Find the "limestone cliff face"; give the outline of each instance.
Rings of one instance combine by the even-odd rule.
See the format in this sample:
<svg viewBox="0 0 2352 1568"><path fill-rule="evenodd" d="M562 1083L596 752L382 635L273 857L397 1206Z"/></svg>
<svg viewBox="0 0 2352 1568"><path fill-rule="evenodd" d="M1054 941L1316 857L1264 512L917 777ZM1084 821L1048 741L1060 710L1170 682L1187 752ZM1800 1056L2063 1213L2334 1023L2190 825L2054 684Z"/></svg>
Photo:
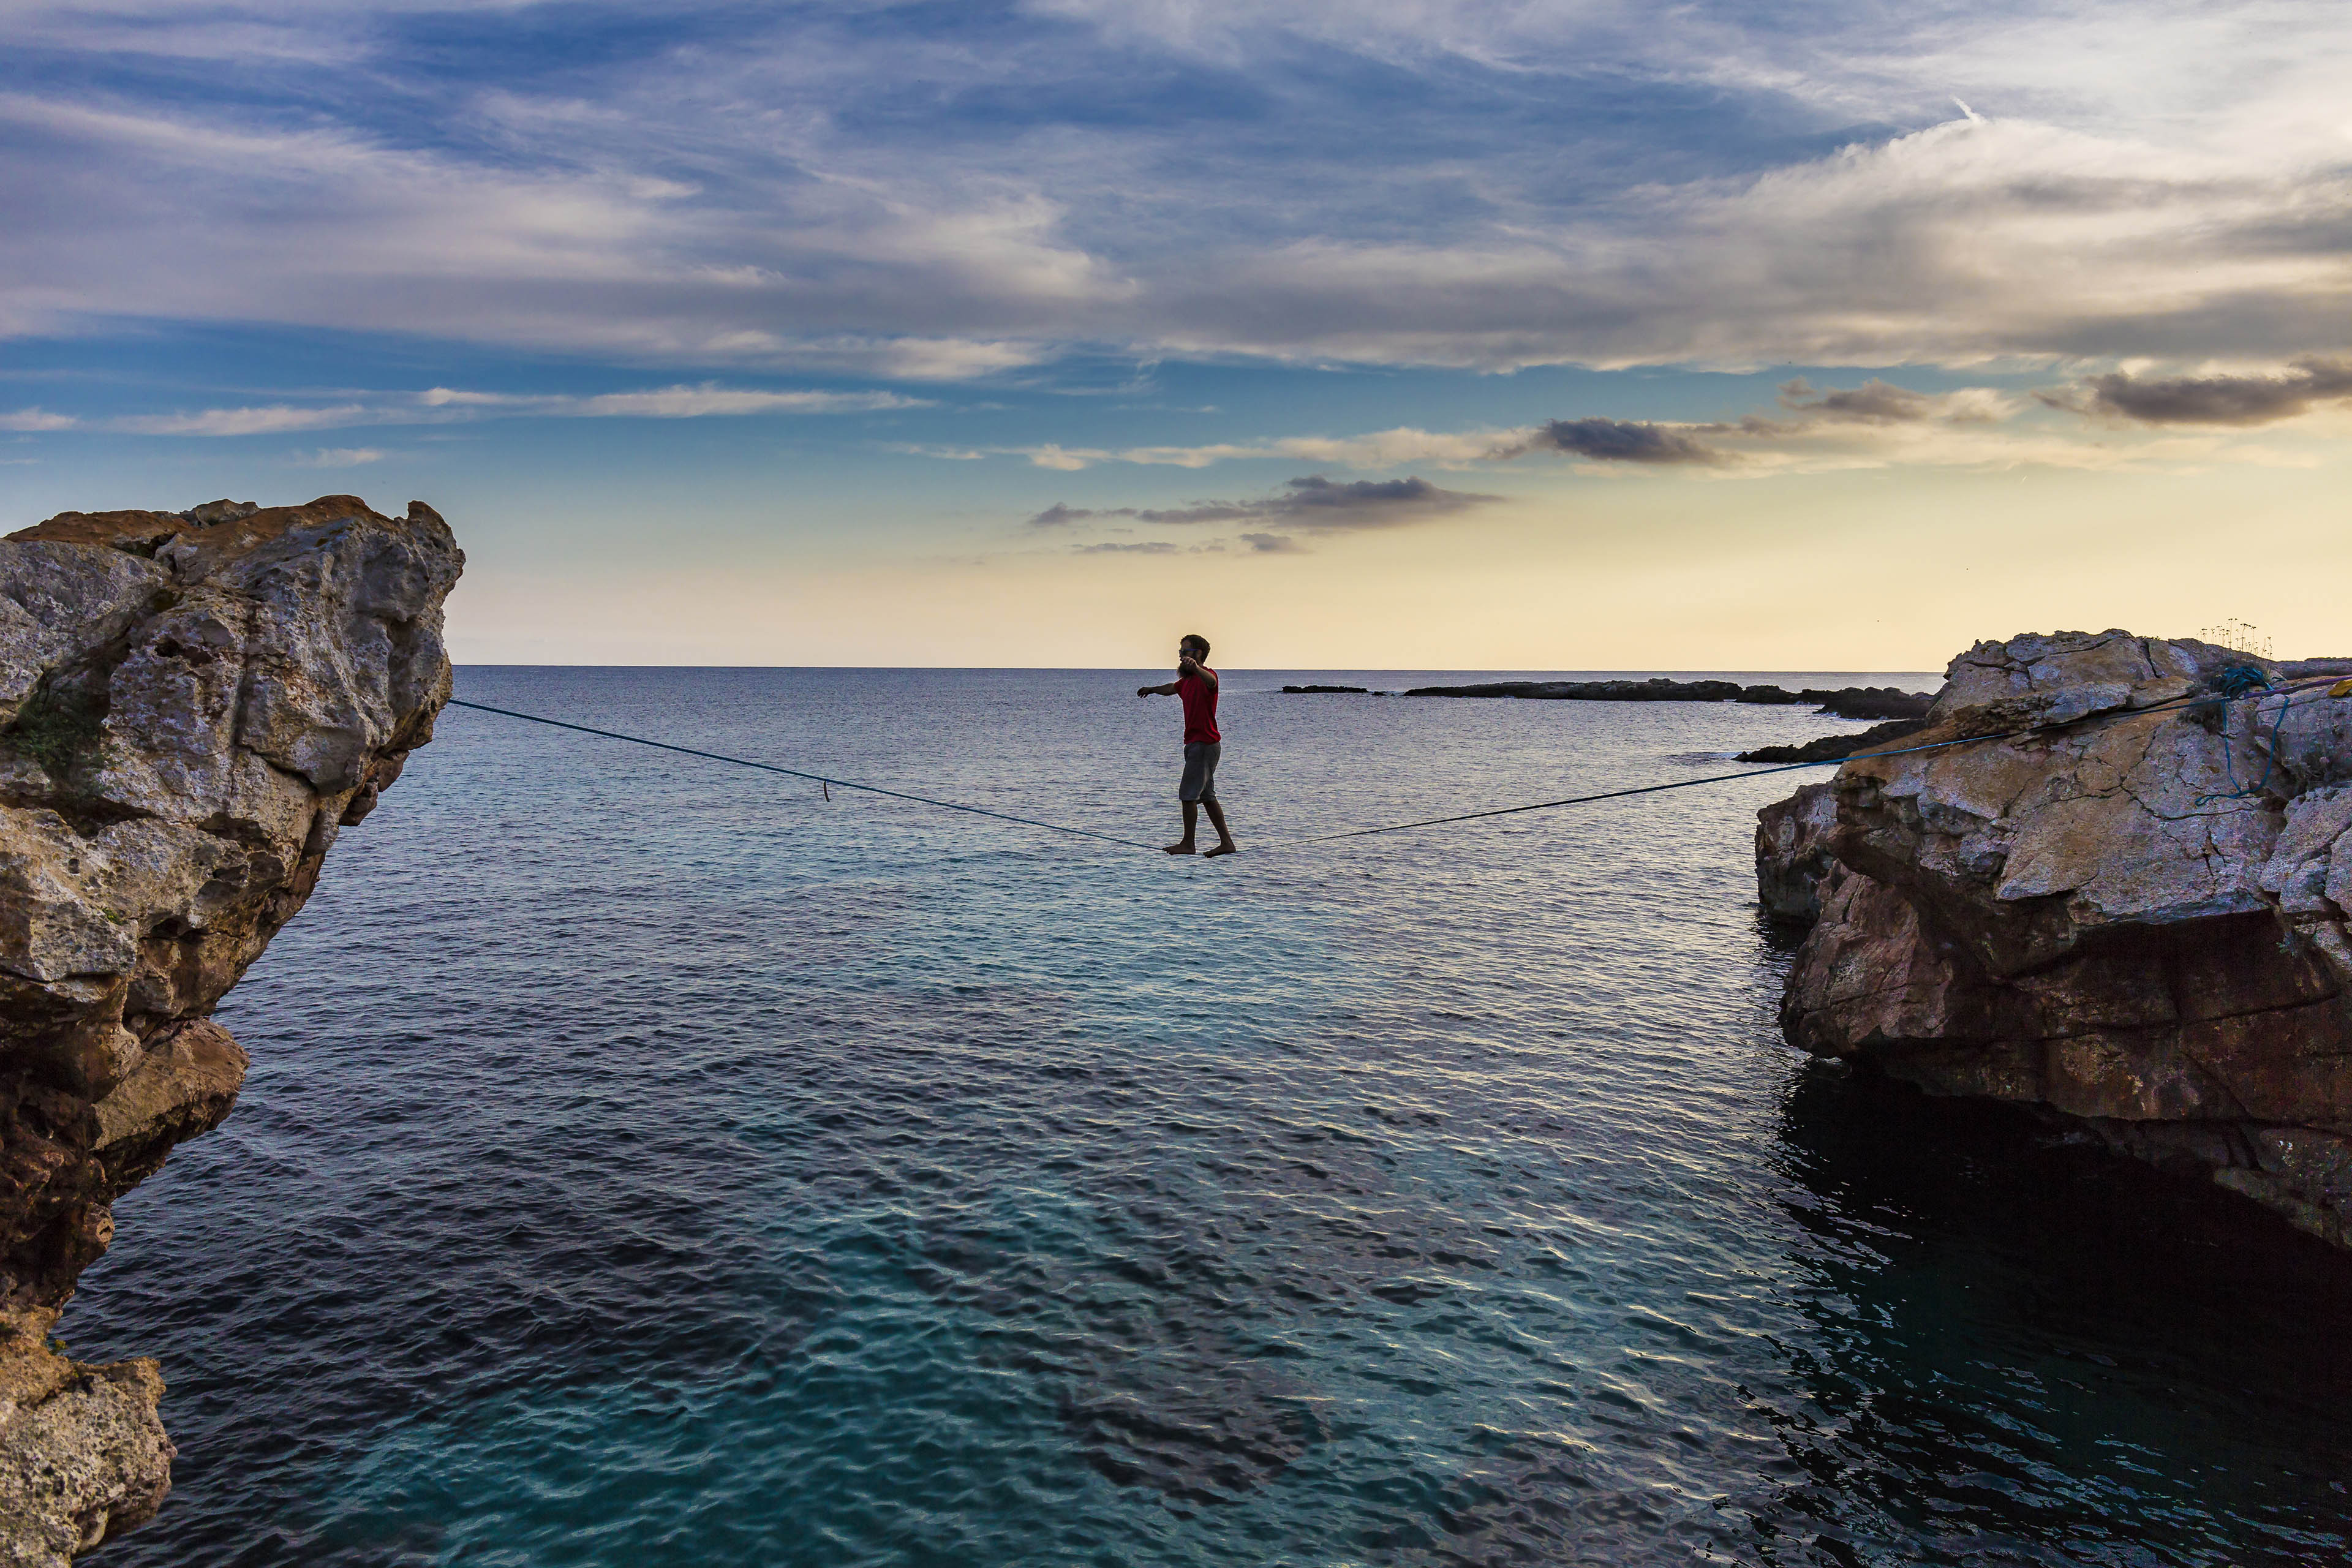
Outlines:
<svg viewBox="0 0 2352 1568"><path fill-rule="evenodd" d="M2057 731L1843 765L1830 788L1833 818L1793 802L1769 810L1759 841L1760 878L1785 907L1807 851L1823 857L1811 880L1822 911L1790 973L1781 1020L1791 1042L1822 1056L1863 1058L1935 1093L1987 1095L2063 1111L2121 1148L2164 1163L2202 1170L2339 1245L2352 1243L2352 697L2330 697L2327 685L2150 710L2242 687L2248 665L2279 684L2322 668L2275 664L2197 642L2150 640L2114 632L2031 637L1978 646L1954 661L1925 729L1905 746L2063 721Z"/></svg>
<svg viewBox="0 0 2352 1568"><path fill-rule="evenodd" d="M109 1244L111 1203L159 1167L173 1144L217 1125L235 1103L247 1056L208 1014L308 897L340 829L360 823L431 729L451 689L441 609L464 562L443 520L419 502L394 520L345 495L291 508L217 502L185 512L67 513L0 540L0 1565L64 1563L74 1552L151 1517L168 1489L172 1449L155 1412L163 1384L152 1360L86 1367L56 1353L47 1335L78 1276Z"/></svg>

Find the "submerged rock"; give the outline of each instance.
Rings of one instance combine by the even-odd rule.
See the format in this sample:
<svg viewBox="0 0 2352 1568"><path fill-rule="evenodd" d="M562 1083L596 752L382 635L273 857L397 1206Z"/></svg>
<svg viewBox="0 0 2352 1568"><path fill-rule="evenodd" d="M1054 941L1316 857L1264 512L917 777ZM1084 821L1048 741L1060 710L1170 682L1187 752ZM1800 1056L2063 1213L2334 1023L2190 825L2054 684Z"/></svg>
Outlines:
<svg viewBox="0 0 2352 1568"><path fill-rule="evenodd" d="M2202 643L2109 633L2025 637L1976 647L1954 661L1916 744L2050 724L2063 728L1915 754L1849 761L1828 787L1832 820L1806 793L1760 815L1759 882L1769 909L1817 901L1822 911L1790 973L1780 1019L1791 1042L1822 1056L1864 1058L1934 1093L1991 1096L2062 1112L2118 1148L2173 1167L2202 1170L2338 1245L2352 1244L2352 696L2263 689L2317 666L2284 666Z"/></svg>
<svg viewBox="0 0 2352 1568"><path fill-rule="evenodd" d="M164 1384L152 1360L83 1367L57 1352L47 1335L81 1270L103 1252L112 1234L111 1203L161 1166L173 1144L216 1126L234 1105L247 1058L209 1013L309 896L339 831L362 820L431 729L451 689L441 607L464 563L445 522L421 502L394 520L345 495L296 508L218 500L184 512L66 513L0 541L0 1563L49 1565L152 1516L169 1487L172 1450L155 1410Z"/></svg>

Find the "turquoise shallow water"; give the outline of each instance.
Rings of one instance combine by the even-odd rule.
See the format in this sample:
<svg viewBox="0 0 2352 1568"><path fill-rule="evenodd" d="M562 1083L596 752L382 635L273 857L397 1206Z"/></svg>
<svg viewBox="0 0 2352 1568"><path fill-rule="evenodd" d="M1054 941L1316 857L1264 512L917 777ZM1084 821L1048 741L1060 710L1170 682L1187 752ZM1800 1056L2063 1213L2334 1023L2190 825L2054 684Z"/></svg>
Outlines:
<svg viewBox="0 0 2352 1568"><path fill-rule="evenodd" d="M1788 786L1773 779L1225 863L1175 862L455 710L373 817L340 844L318 896L222 1009L256 1061L237 1112L119 1207L120 1235L61 1328L79 1356L162 1355L179 1483L160 1521L92 1559L101 1564L590 1564L2289 1563L2345 1552L2352 1265L2210 1191L2111 1161L2002 1115L1922 1102L1794 1058L1771 1021L1786 952L1753 909L1751 813ZM1172 826L1176 710L1118 672L469 669L460 696L1143 837ZM1244 842L1720 770L1728 750L1844 727L1796 709L1280 697L1281 675L1228 674L1224 796Z"/></svg>

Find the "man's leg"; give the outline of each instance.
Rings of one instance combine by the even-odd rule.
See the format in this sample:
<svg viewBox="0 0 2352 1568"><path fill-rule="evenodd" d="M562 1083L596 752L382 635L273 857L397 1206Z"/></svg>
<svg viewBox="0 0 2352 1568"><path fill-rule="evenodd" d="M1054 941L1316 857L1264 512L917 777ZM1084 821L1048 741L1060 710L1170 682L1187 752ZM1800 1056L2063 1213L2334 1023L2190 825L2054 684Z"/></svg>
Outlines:
<svg viewBox="0 0 2352 1568"><path fill-rule="evenodd" d="M1221 843L1205 853L1210 857L1235 852L1237 847L1230 832L1219 801L1211 795L1201 803L1205 808L1212 823L1218 832ZM1191 837L1188 816L1188 841Z"/></svg>
<svg viewBox="0 0 2352 1568"><path fill-rule="evenodd" d="M1183 824L1183 834L1180 843L1166 847L1166 853L1189 855L1196 852L1195 840L1199 808L1197 803L1189 800L1181 802Z"/></svg>

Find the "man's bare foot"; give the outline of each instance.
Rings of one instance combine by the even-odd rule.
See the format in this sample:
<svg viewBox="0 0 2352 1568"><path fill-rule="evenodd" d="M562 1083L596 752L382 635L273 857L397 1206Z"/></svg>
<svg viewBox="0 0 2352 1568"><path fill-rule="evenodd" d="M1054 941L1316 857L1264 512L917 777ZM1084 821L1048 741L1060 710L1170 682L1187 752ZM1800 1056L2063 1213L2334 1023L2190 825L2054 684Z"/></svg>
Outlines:
<svg viewBox="0 0 2352 1568"><path fill-rule="evenodd" d="M1173 855L1192 855L1196 853L1194 840L1187 839L1165 847L1165 852Z"/></svg>
<svg viewBox="0 0 2352 1568"><path fill-rule="evenodd" d="M1238 847L1232 840L1227 840L1204 852L1202 858L1210 858L1234 853Z"/></svg>

